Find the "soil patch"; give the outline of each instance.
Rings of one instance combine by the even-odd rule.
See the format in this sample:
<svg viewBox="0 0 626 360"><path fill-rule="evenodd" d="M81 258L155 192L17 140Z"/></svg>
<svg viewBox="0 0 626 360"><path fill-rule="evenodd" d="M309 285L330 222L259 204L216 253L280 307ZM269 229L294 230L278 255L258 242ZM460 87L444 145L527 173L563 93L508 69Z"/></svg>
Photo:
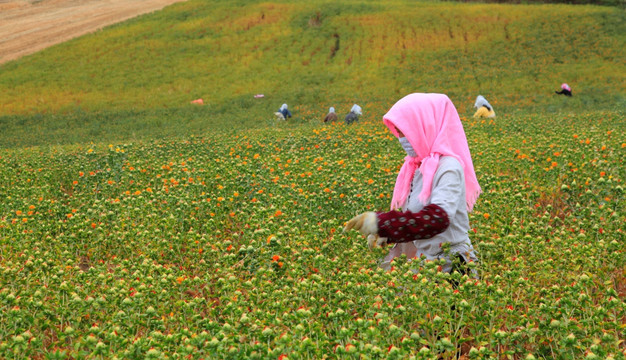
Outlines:
<svg viewBox="0 0 626 360"><path fill-rule="evenodd" d="M159 10L166 6L183 0L0 0L0 64L28 55L48 47L94 31L109 25L135 17L142 14Z"/></svg>

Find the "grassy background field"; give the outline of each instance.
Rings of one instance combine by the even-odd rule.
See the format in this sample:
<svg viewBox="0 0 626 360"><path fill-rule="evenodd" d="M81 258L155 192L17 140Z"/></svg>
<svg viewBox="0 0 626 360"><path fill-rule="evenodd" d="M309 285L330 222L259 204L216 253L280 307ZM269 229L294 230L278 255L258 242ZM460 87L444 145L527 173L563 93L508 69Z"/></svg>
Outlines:
<svg viewBox="0 0 626 360"><path fill-rule="evenodd" d="M626 17L622 9L607 7L552 5L508 5L394 1L382 2L345 1L339 4L325 1L295 2L223 2L189 1L54 47L0 67L0 147L95 141L135 140L157 136L196 134L212 130L269 126L272 114L282 103L288 103L296 116L294 123L318 122L331 105L344 115L354 102L363 105L366 119L377 120L394 101L410 92L443 92L449 95L463 115L470 115L476 94L486 95L500 116L522 113L546 113L625 109L626 67L625 63ZM563 81L572 85L575 96L569 100L554 94ZM208 105L199 108L188 103L202 97ZM256 93L265 93L265 99L253 99Z"/></svg>
<svg viewBox="0 0 626 360"><path fill-rule="evenodd" d="M625 24L623 10L609 7L550 5L521 6L399 1L294 2L188 1L0 66L0 313L0 359L109 359L222 358L240 359L455 359L458 352L463 359L626 359L626 273L624 184ZM419 265L399 259L389 273L377 266L387 250L370 251L357 233L341 233L344 222L359 212L387 209L404 151L381 123L382 114L399 98L413 91L446 92L458 107L483 192L470 216L470 236L479 256L478 279L438 272L436 261ZM330 105L344 115L355 101L365 108L361 122L351 126L320 123ZM471 119L473 101L480 92L493 103L497 119ZM274 122L271 114L286 101L295 117L287 122ZM563 81L573 86L574 98L553 95ZM188 102L201 96L209 104L199 107Z"/></svg>

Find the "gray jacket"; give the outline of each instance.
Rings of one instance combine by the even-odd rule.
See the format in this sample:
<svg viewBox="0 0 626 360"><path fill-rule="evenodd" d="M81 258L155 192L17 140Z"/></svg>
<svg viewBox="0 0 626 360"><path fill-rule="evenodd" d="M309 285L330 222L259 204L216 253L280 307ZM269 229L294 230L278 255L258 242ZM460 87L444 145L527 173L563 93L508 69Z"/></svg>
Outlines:
<svg viewBox="0 0 626 360"><path fill-rule="evenodd" d="M442 271L449 271L452 263L449 257L445 255L441 247L442 243L450 243L451 254L460 254L466 262L470 260L477 261L468 233L470 228L468 214L466 206L465 183L463 168L456 158L449 156L442 156L432 183L431 197L424 204L417 198L422 188L423 180L421 172L417 168L412 182L411 191L404 206L403 211L419 212L427 204L435 204L446 210L450 223L449 227L443 232L429 239L417 240L410 242L396 244L385 258L382 266L387 268L392 259L404 253L408 258L423 257L427 260L446 259L446 263Z"/></svg>

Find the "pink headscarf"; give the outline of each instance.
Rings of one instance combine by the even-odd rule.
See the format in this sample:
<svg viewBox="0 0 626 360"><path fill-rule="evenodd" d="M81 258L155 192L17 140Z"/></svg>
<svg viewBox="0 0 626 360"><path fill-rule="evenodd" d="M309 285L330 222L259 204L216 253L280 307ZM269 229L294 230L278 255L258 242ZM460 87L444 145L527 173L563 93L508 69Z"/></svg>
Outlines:
<svg viewBox="0 0 626 360"><path fill-rule="evenodd" d="M398 101L383 117L383 122L397 138L397 128L404 134L415 151L416 157L407 156L397 178L390 209L402 208L410 191L411 183L415 172L418 167L423 177L423 185L419 198L424 204L430 198L433 179L441 156L451 156L457 159L463 167L465 180L467 208L470 212L481 191L474 169L467 141L457 110L449 98L443 94L434 94L414 93L406 96Z"/></svg>
<svg viewBox="0 0 626 360"><path fill-rule="evenodd" d="M562 89L564 90L571 91L571 90L570 86L566 83L563 83L561 86Z"/></svg>

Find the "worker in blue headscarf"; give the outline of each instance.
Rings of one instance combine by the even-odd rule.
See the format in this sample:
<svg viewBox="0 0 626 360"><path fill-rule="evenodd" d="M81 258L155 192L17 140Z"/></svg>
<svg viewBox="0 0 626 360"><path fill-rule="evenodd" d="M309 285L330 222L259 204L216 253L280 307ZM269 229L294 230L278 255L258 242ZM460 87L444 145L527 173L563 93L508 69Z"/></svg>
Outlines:
<svg viewBox="0 0 626 360"><path fill-rule="evenodd" d="M291 118L292 116L291 112L288 110L288 106L286 103L282 105L278 111L279 112L275 112L275 116L280 120L286 120L287 118Z"/></svg>

